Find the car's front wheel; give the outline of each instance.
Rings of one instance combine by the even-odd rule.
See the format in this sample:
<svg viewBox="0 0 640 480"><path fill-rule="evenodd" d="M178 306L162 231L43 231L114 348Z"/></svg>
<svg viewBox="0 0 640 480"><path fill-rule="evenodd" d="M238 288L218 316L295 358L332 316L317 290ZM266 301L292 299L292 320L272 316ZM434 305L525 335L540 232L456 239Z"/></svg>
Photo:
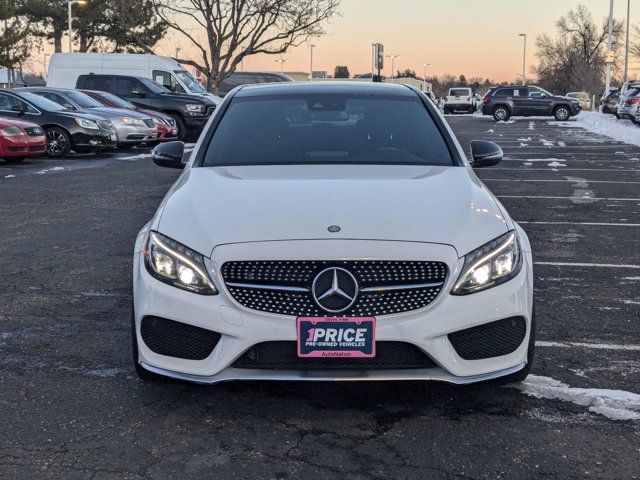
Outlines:
<svg viewBox="0 0 640 480"><path fill-rule="evenodd" d="M495 121L505 121L509 119L510 117L510 113L508 108L504 106L498 106L494 108L493 112L493 116Z"/></svg>
<svg viewBox="0 0 640 480"><path fill-rule="evenodd" d="M562 106L558 106L554 111L554 118L559 121L564 121L570 118L571 114L571 113L568 108L569 107Z"/></svg>
<svg viewBox="0 0 640 480"><path fill-rule="evenodd" d="M46 155L53 158L59 158L68 154L71 148L71 140L69 134L64 129L57 127L52 127L47 129L45 134L46 138Z"/></svg>

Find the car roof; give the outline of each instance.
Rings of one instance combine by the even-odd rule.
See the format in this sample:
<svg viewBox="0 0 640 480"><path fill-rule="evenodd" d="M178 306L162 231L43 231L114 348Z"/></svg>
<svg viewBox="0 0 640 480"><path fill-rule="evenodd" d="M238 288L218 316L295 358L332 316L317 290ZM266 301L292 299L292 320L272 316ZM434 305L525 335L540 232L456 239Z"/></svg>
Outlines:
<svg viewBox="0 0 640 480"><path fill-rule="evenodd" d="M375 94L399 96L411 96L416 94L412 89L404 85L370 82L357 82L341 81L339 82L291 82L269 83L243 86L236 92L235 96L240 97L244 97L268 95L290 95L301 94L305 95L314 94L350 94L371 95Z"/></svg>
<svg viewBox="0 0 640 480"><path fill-rule="evenodd" d="M120 74L106 74L102 73L100 74L91 73L87 74L82 74L78 76L78 78L83 77L105 77L112 78L116 77L125 78L132 78L140 80L149 80L145 77L132 75Z"/></svg>

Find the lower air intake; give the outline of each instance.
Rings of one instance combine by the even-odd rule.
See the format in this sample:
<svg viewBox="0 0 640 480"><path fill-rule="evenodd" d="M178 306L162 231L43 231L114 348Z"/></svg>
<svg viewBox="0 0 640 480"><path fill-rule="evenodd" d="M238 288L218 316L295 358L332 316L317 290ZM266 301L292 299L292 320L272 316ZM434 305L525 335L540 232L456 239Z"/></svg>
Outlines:
<svg viewBox="0 0 640 480"><path fill-rule="evenodd" d="M178 358L192 360L203 360L210 355L220 339L221 335L216 332L159 317L147 316L141 320L141 335L144 342L150 350L157 354Z"/></svg>
<svg viewBox="0 0 640 480"><path fill-rule="evenodd" d="M526 335L527 327L525 317L511 317L451 333L447 336L458 355L465 360L478 360L506 355L515 351L522 343Z"/></svg>
<svg viewBox="0 0 640 480"><path fill-rule="evenodd" d="M417 347L411 344L403 342L376 342L376 358L298 358L297 353L297 344L293 341L276 341L261 343L254 346L246 352L232 365L236 368L249 369L280 370L383 370L406 369L428 369L437 367L433 361Z"/></svg>

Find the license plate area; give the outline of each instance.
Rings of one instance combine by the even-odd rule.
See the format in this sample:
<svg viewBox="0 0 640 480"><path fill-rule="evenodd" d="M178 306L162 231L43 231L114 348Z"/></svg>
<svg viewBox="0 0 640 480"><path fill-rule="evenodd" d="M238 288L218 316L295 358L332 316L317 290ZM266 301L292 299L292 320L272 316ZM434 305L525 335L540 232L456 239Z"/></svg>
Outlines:
<svg viewBox="0 0 640 480"><path fill-rule="evenodd" d="M376 356L375 333L376 318L371 317L298 317L297 322L297 356L303 358L372 358Z"/></svg>

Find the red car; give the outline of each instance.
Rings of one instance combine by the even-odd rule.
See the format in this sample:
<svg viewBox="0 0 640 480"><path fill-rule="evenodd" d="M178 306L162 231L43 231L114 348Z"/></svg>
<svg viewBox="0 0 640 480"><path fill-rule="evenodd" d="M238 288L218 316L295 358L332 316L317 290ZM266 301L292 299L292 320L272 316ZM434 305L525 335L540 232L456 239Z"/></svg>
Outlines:
<svg viewBox="0 0 640 480"><path fill-rule="evenodd" d="M0 118L0 158L10 163L17 163L23 161L26 157L44 154L46 150L46 140L44 130L38 125L31 123L9 119Z"/></svg>
<svg viewBox="0 0 640 480"><path fill-rule="evenodd" d="M157 140L164 141L178 139L178 130L174 120L171 116L152 110L143 109L111 93L107 92L92 90L87 90L81 89L80 91L88 95L106 107L133 110L137 112L142 113L152 118L156 126L157 134Z"/></svg>

